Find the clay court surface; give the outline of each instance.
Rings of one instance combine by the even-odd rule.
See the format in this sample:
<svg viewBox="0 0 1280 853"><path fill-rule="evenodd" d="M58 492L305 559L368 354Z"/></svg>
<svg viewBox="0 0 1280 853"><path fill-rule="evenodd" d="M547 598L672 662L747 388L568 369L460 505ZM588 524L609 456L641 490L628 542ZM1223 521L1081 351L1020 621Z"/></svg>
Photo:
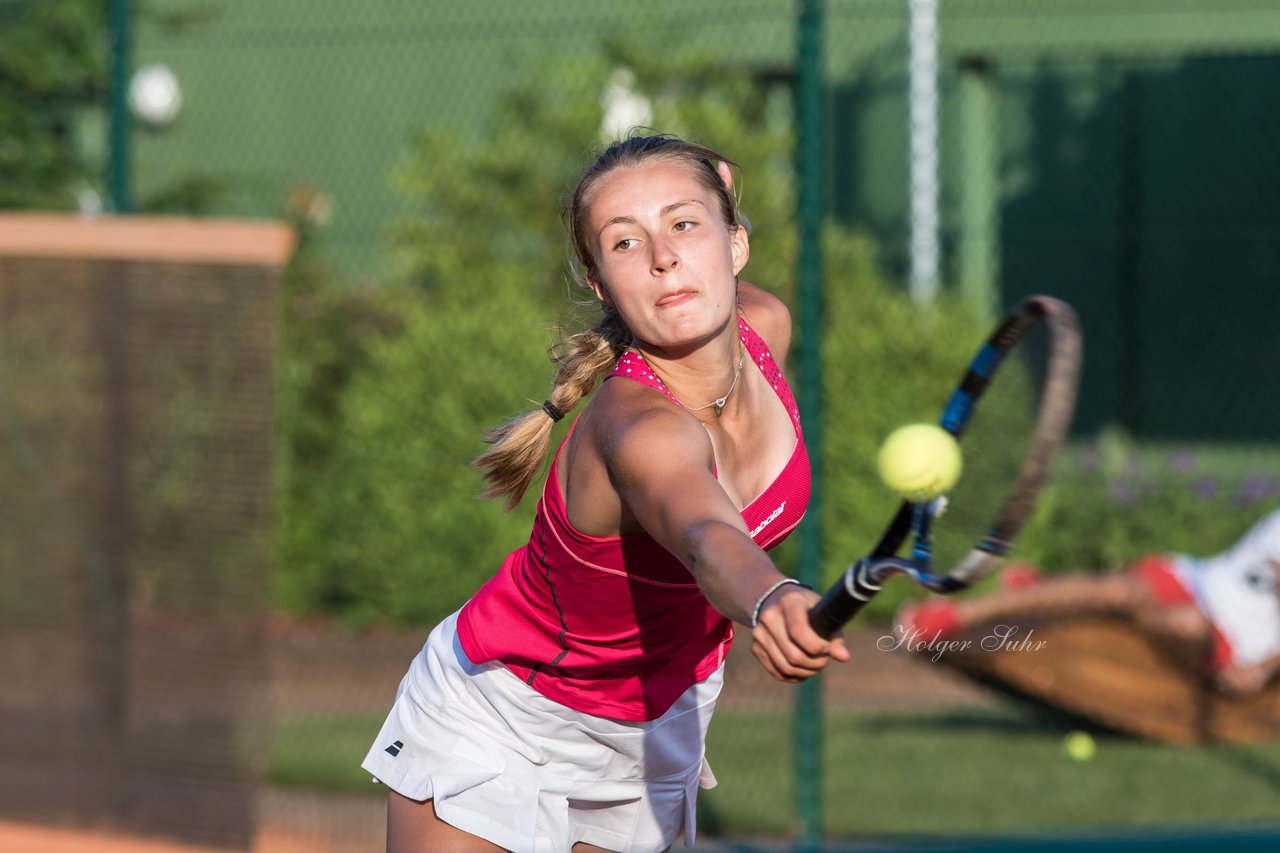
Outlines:
<svg viewBox="0 0 1280 853"><path fill-rule="evenodd" d="M356 634L330 629L320 624L279 624L272 627L272 699L277 710L305 709L309 712L343 714L385 710L403 671L426 637L424 631L375 631ZM823 686L829 704L882 708L992 703L997 700L952 672L903 651L880 651L875 644L884 631L862 630L848 637L856 661L830 672ZM384 803L378 797L318 795L264 788L259 801L260 822L253 853L352 853L382 849ZM213 848L126 836L107 830L61 828L0 821L0 852L16 853L213 853ZM749 656L749 642L737 643L722 703L749 701L755 708L775 703L782 707L791 701L792 689L773 682Z"/></svg>
<svg viewBox="0 0 1280 853"><path fill-rule="evenodd" d="M201 847L156 840L148 840L102 831L59 829L12 823L0 823L0 849L12 853L85 853L92 851L99 853L224 853L216 848ZM315 846L304 839L278 837L271 833L265 833L255 850L277 853L301 853L317 850Z"/></svg>

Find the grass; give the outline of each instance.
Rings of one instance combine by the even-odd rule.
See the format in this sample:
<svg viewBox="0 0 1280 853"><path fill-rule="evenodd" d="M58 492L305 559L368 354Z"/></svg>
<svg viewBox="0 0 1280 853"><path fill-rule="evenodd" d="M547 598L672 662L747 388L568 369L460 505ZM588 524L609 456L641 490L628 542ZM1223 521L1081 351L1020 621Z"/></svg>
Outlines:
<svg viewBox="0 0 1280 853"><path fill-rule="evenodd" d="M1062 750L1069 723L1018 707L902 713L828 710L823 738L825 825L829 836L1046 834L1233 826L1280 819L1280 744L1191 748L1157 744L1095 732L1098 750L1092 761L1072 761ZM784 836L796 833L790 715L723 709L714 722L707 749L721 785L700 795L700 830L712 836ZM276 730L269 774L270 783L283 787L382 795L358 765L382 722L380 716L284 720Z"/></svg>
<svg viewBox="0 0 1280 853"><path fill-rule="evenodd" d="M1095 733L1097 757L1083 763L1064 756L1063 741L1070 728L1067 722L1017 708L956 710L908 714L828 711L823 750L826 828L830 835L1049 833L1125 828L1218 825L1280 818L1280 744L1244 747L1184 748ZM723 784L706 795L704 808L718 828L733 834L774 834L794 831L790 809L779 809L779 801L791 802L790 772L782 762L789 733L787 720L779 716L770 722L734 714L717 718L710 744L712 764ZM769 744L765 751L775 763L769 772L753 765L752 738Z"/></svg>
<svg viewBox="0 0 1280 853"><path fill-rule="evenodd" d="M386 790L371 783L370 774L359 766L381 728L385 715L351 715L326 717L313 716L286 718L277 722L273 735L267 777L269 784L283 788L306 789L328 793L360 793L383 797Z"/></svg>

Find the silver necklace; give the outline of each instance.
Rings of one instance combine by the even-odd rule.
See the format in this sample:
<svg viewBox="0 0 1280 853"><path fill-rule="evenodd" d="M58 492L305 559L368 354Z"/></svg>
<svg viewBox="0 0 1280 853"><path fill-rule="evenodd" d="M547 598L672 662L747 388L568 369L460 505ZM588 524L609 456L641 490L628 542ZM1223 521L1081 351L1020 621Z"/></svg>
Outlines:
<svg viewBox="0 0 1280 853"><path fill-rule="evenodd" d="M715 416L720 416L728 399L736 387L745 363L746 350L744 345L741 349L740 355L731 384L725 394L709 403L698 407L688 407L677 399L668 384L667 390L678 403L688 411L695 412L714 407ZM650 370L657 376L656 371L650 365Z"/></svg>

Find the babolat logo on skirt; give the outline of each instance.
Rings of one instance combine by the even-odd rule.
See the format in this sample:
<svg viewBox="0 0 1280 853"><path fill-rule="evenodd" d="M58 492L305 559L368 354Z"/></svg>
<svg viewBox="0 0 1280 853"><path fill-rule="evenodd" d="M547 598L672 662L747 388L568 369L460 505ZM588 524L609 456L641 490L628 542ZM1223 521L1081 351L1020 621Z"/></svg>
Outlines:
<svg viewBox="0 0 1280 853"><path fill-rule="evenodd" d="M396 757L404 746L402 741L396 740L390 747L389 745L384 751L394 757Z"/></svg>

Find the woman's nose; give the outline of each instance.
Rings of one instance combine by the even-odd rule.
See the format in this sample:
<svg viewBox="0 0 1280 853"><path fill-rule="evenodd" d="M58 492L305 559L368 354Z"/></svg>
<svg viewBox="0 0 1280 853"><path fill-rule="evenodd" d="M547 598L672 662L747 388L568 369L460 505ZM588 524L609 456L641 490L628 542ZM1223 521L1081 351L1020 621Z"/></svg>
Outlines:
<svg viewBox="0 0 1280 853"><path fill-rule="evenodd" d="M671 271L679 266L680 260L672 245L666 241L659 240L654 242L653 246L652 265L655 272Z"/></svg>

